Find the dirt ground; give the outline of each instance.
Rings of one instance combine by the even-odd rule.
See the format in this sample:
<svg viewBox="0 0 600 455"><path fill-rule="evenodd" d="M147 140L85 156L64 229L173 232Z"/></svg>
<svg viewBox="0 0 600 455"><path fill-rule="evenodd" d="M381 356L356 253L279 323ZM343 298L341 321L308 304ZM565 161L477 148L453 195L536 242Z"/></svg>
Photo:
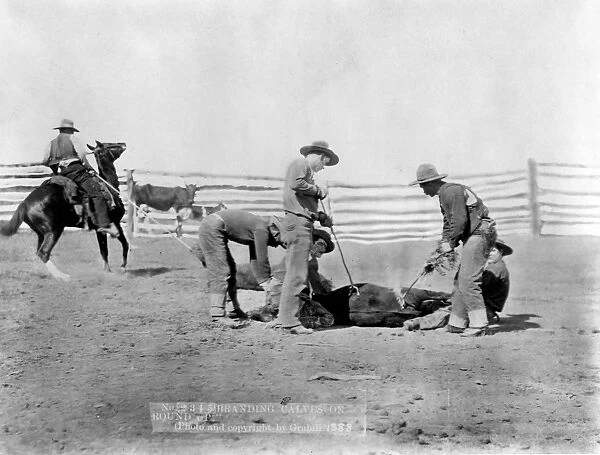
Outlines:
<svg viewBox="0 0 600 455"><path fill-rule="evenodd" d="M506 261L511 272L511 294L499 327L489 336L469 340L444 331L408 332L403 329L345 327L322 330L308 336L295 336L267 329L259 322L238 330L215 329L208 325L204 273L199 262L172 239L136 239L128 273L102 273L94 234L82 232L66 233L53 253L56 266L74 277L70 284L51 280L34 254L34 237L28 230L8 239L0 237L0 314L1 384L0 451L4 453L281 453L286 454L331 453L385 454L402 453L600 453L599 413L600 281L598 277L600 239L506 237L516 252ZM343 436L330 434L194 434L152 433L149 402L279 403L286 396L294 403L366 404L366 431ZM410 284L433 245L425 242L375 246L343 245L354 280L393 286ZM321 270L340 286L348 283L336 251L322 261ZM308 380L323 371L347 375L372 375L377 379ZM245 310L262 303L262 292L242 291L241 300ZM120 244L111 240L112 265L117 269Z"/></svg>

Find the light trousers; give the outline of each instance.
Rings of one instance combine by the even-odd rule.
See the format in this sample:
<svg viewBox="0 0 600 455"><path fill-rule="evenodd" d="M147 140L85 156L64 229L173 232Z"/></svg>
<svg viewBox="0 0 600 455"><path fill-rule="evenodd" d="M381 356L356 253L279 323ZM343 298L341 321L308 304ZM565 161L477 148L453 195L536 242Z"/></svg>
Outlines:
<svg viewBox="0 0 600 455"><path fill-rule="evenodd" d="M283 327L289 328L301 325L298 314L302 302L299 295L306 286L308 271L308 264L312 240L313 222L307 218L287 213L283 221L282 232L282 238L287 245L285 262L286 266L286 273L283 285L277 320Z"/></svg>

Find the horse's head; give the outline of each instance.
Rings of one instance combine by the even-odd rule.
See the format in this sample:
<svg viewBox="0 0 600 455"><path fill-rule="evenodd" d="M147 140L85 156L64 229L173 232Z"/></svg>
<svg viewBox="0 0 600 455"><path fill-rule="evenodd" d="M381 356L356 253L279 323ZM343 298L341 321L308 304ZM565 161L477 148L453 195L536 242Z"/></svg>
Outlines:
<svg viewBox="0 0 600 455"><path fill-rule="evenodd" d="M103 143L96 140L96 145L92 146L88 144L87 146L93 153L99 166L111 164L119 158L126 149L126 144L121 142L110 143L108 142Z"/></svg>
<svg viewBox="0 0 600 455"><path fill-rule="evenodd" d="M118 188L118 178L114 163L122 154L126 149L126 144L121 142L117 143L113 143L107 142L103 143L96 140L96 146L86 145L93 153L99 168L100 175L114 186Z"/></svg>

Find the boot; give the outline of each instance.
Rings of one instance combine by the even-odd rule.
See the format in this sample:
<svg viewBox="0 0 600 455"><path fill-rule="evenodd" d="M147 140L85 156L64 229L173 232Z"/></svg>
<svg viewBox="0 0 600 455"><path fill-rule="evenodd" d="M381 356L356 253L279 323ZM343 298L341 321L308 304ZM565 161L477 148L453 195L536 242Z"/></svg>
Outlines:
<svg viewBox="0 0 600 455"><path fill-rule="evenodd" d="M228 317L236 319L248 319L248 315L242 310L239 302L237 298L237 290L234 286L233 288L228 289L229 299L230 297L231 301L233 307L233 311L228 312Z"/></svg>
<svg viewBox="0 0 600 455"><path fill-rule="evenodd" d="M486 335L486 330L488 323L488 316L485 307L469 311L469 327L465 329L461 336L464 337L476 337Z"/></svg>
<svg viewBox="0 0 600 455"><path fill-rule="evenodd" d="M486 308L487 317L490 324L496 324L500 322L500 318L497 312L489 308Z"/></svg>
<svg viewBox="0 0 600 455"><path fill-rule="evenodd" d="M235 319L248 319L248 314L246 313L238 307L236 309L235 306L233 310L228 312L227 316L230 318Z"/></svg>
<svg viewBox="0 0 600 455"><path fill-rule="evenodd" d="M213 320L216 318L221 318L225 317L225 313L226 295L223 293L209 293L210 311L210 315Z"/></svg>
<svg viewBox="0 0 600 455"><path fill-rule="evenodd" d="M267 305L251 311L250 314L251 319L256 320L262 322L269 322L275 319L277 312L273 310L271 306Z"/></svg>
<svg viewBox="0 0 600 455"><path fill-rule="evenodd" d="M486 327L481 327L477 328L473 327L470 327L466 329L459 335L462 337L474 337L485 336L487 333Z"/></svg>
<svg viewBox="0 0 600 455"><path fill-rule="evenodd" d="M284 328L288 333L296 335L305 335L312 334L313 330L309 328L305 328L305 327L301 325L289 328Z"/></svg>
<svg viewBox="0 0 600 455"><path fill-rule="evenodd" d="M213 325L224 328L231 328L235 329L244 327L248 325L249 321L244 322L227 317L225 312L226 294L209 293L210 307L210 314Z"/></svg>

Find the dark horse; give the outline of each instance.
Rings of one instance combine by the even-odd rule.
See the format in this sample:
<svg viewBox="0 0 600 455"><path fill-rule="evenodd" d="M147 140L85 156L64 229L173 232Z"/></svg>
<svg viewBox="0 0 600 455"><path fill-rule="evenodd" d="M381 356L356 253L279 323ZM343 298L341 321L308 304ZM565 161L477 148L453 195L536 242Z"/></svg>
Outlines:
<svg viewBox="0 0 600 455"><path fill-rule="evenodd" d="M61 184L53 183L51 179L32 191L19 205L10 221L0 226L0 234L10 236L16 233L23 221L38 235L37 254L46 265L50 273L57 279L68 280L70 276L59 271L50 259L50 255L55 245L66 227L71 226L81 227L79 216L65 194L65 189ZM126 143L103 143L96 141L96 147L88 146L95 157L98 164L100 177L108 182L114 189L109 188L115 203L109 214L110 220L117 226L119 234L118 238L122 246L123 256L122 268L126 268L129 245L121 227L120 222L125 212L124 206L118 194L119 183L114 161L119 158L126 148ZM101 255L104 262L104 269L109 272L107 234L96 231ZM93 229L97 228L89 216L87 216L88 226Z"/></svg>

